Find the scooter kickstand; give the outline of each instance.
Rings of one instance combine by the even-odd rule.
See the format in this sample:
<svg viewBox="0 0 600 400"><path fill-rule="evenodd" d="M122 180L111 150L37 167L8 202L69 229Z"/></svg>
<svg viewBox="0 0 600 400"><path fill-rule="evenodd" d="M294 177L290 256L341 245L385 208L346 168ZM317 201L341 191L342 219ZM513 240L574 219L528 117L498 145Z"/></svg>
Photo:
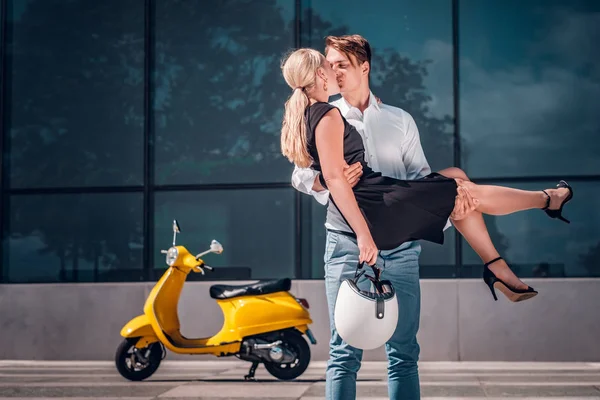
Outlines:
<svg viewBox="0 0 600 400"><path fill-rule="evenodd" d="M244 378L247 381L256 381L255 374L255 372L259 364L259 362L257 361L253 361L249 371L248 375L245 375Z"/></svg>

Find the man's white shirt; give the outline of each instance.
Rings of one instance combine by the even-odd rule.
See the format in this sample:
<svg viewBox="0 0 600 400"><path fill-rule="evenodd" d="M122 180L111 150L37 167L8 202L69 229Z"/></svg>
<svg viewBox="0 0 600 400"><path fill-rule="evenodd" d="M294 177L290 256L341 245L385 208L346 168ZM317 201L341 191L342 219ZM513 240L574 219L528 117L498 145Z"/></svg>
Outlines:
<svg viewBox="0 0 600 400"><path fill-rule="evenodd" d="M362 137L365 150L365 161L375 171L380 172L385 176L405 180L414 180L430 174L431 170L423 151L420 140L418 129L412 116L407 112L399 108L383 104L378 104L374 95L370 92L369 103L363 114L359 109L352 106L342 97L329 103L340 109L341 113L349 123L353 125ZM300 168L295 166L292 176L292 186L301 192L311 195L320 203L328 206L325 228L350 232L352 231L334 205L329 201L329 190L316 192L312 189L315 179L320 173L310 168ZM448 222L445 229L450 226Z"/></svg>

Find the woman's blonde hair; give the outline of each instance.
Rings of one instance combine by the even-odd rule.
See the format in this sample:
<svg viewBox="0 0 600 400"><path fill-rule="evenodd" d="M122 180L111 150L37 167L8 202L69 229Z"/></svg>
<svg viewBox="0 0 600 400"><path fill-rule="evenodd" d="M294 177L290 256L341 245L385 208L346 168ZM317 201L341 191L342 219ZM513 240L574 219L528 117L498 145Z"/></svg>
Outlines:
<svg viewBox="0 0 600 400"><path fill-rule="evenodd" d="M301 168L306 168L310 166L313 160L308 151L307 140L307 130L304 115L306 109L310 104L308 93L315 87L318 68L322 66L325 60L324 56L318 51L307 48L302 48L293 52L283 61L281 66L285 82L294 90L285 104L285 108L281 134L281 149L284 156Z"/></svg>

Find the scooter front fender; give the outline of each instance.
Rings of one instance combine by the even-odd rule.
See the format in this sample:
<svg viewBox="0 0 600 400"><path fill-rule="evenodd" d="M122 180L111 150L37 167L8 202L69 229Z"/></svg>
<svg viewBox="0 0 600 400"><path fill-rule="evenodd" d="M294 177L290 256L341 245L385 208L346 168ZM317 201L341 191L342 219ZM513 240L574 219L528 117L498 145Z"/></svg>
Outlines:
<svg viewBox="0 0 600 400"><path fill-rule="evenodd" d="M120 333L122 337L128 338L139 337L156 336L152 328L150 321L146 315L141 315L134 318L127 323L122 329Z"/></svg>

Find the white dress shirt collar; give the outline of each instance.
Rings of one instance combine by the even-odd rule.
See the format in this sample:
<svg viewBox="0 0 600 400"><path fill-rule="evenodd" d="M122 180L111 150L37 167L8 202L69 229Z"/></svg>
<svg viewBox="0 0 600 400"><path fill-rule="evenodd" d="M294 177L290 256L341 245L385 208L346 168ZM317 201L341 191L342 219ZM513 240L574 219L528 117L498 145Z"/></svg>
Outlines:
<svg viewBox="0 0 600 400"><path fill-rule="evenodd" d="M342 96L337 100L332 103L337 106L341 110L343 117L353 117L355 113L358 118L362 118L362 114L359 109L353 106ZM367 109L373 106L377 111L381 111L379 105L373 93L370 90L369 100Z"/></svg>

